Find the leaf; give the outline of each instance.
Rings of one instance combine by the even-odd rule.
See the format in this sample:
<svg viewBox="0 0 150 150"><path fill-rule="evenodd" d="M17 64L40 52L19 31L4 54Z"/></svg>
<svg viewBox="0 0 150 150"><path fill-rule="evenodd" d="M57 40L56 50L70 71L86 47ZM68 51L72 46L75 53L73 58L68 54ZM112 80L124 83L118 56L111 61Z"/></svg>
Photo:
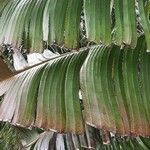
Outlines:
<svg viewBox="0 0 150 150"><path fill-rule="evenodd" d="M99 75L102 74L104 75L102 76L106 78L106 74L104 74L104 69L106 68L102 68L105 64L108 64L105 62L106 63L102 62L108 59L102 56L106 52L104 51L108 52L108 50L107 48L103 46L99 46L92 49L91 48L91 52L85 62L82 69L81 74L81 88L83 96L83 105L84 103L86 122L89 124L99 128L103 128L103 127L107 129L107 127L110 128L113 126L111 119L114 119L111 117L109 117L111 113L110 111L112 110L109 105L105 105L106 97L105 98L106 91L103 91L103 84L105 87L106 83L102 82L105 81L99 77L103 77ZM99 70L96 68L100 68Z"/></svg>
<svg viewBox="0 0 150 150"><path fill-rule="evenodd" d="M150 50L150 41L149 43L150 39L150 35L149 37L150 31L149 17L149 13L147 9L146 11L145 5L145 1L143 0L139 0L141 1L138 1L139 10L140 14L139 13L141 20L141 22L144 30L145 38L146 36L147 49L148 53ZM149 2L148 3L149 5Z"/></svg>
<svg viewBox="0 0 150 150"><path fill-rule="evenodd" d="M0 3L1 3L0 8L0 16L2 12L7 4L10 0L1 0Z"/></svg>
<svg viewBox="0 0 150 150"><path fill-rule="evenodd" d="M9 78L0 82L0 96L1 96L6 93L12 83L13 81L14 83L15 77L10 77L12 78Z"/></svg>
<svg viewBox="0 0 150 150"><path fill-rule="evenodd" d="M59 132L65 132L82 133L84 129L81 110L80 106L79 93L79 72L82 65L88 53L88 50L84 50L78 53L69 54L65 56L62 56L46 63L37 66L21 73L16 77L14 81L10 86L4 97L4 99L0 107L0 121L8 121L15 125L30 128L34 126L48 130L53 130Z"/></svg>
<svg viewBox="0 0 150 150"><path fill-rule="evenodd" d="M84 9L85 19L85 23L87 34L87 38L89 41L93 41L97 43L97 44L101 42L104 44L109 45L111 42L111 28L110 5L110 0L105 1L103 0L102 1L96 0L84 0ZM104 8L106 9L103 9Z"/></svg>
<svg viewBox="0 0 150 150"><path fill-rule="evenodd" d="M104 47L106 46L96 46L90 49L89 55L83 65L81 72L80 78L81 89L83 97L84 111L85 119L86 123L93 126L104 130L123 135L145 136L149 135L149 98L149 76L148 78L149 72L148 73L149 63L149 55L146 53L145 40L142 35L138 41L137 48L133 49L127 47L122 50L116 46Z"/></svg>
<svg viewBox="0 0 150 150"><path fill-rule="evenodd" d="M73 1L75 0L69 0L68 3L67 12L66 12L65 29L65 46L69 48L71 48L78 47L79 41L79 34L80 28L79 30L80 22L80 17L82 9L83 0L79 0Z"/></svg>
<svg viewBox="0 0 150 150"><path fill-rule="evenodd" d="M137 43L137 39L136 22L135 6L135 2L134 0L130 0L124 1L116 0L114 1L115 11L115 17L116 19L115 24L115 28L116 32L114 38L114 42L118 45L126 44L132 46L130 47L135 48Z"/></svg>
<svg viewBox="0 0 150 150"><path fill-rule="evenodd" d="M43 16L44 10L47 0L39 0L38 2L37 0L32 10L31 11L31 18L32 18L29 23L29 39L31 43L31 51L42 52L43 50L43 35L42 28Z"/></svg>
<svg viewBox="0 0 150 150"><path fill-rule="evenodd" d="M117 44L118 46L127 45L135 49L137 42L137 28L138 22L136 22L135 0L120 1L116 0L115 1L107 0L108 1L102 0L75 0L77 1L69 0L37 0L39 1L34 0L30 1L26 0L18 0L10 1L6 0L6 2L1 2L2 4L0 9L2 9L2 13L0 19L0 45L7 44L5 45L10 45L15 48L18 48L22 46L29 52L43 52L43 50L45 45L49 46L54 43L67 48L74 49L78 49L80 46L80 38L81 32L85 32L87 38L88 42L94 42L97 44L102 43L105 45L110 45L113 43ZM147 46L148 48L149 30L149 17L149 1L145 8L144 0L138 1L140 14L143 28L146 36L147 42ZM82 8L84 13L83 22L85 21L85 31L81 29L81 17Z"/></svg>

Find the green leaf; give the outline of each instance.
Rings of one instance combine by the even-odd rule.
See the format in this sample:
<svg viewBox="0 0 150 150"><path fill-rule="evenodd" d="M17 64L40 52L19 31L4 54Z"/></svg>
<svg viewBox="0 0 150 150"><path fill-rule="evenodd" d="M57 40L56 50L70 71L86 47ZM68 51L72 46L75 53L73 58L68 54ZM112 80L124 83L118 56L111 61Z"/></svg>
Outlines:
<svg viewBox="0 0 150 150"><path fill-rule="evenodd" d="M136 19L135 8L135 1L133 0L121 1L123 0L116 0L114 1L115 11L115 32L114 41L117 45L121 45L124 44L129 45L133 48L135 48L137 43Z"/></svg>
<svg viewBox="0 0 150 150"><path fill-rule="evenodd" d="M145 0L142 0L138 1L138 3L139 9L141 21L144 31L144 32L146 39L147 47L147 51L150 51L150 30L149 17L149 13L145 6Z"/></svg>
<svg viewBox="0 0 150 150"><path fill-rule="evenodd" d="M73 1L75 0L69 0L68 3L67 12L66 12L65 29L65 46L69 48L73 48L78 47L79 41L80 21L80 17L82 8L83 0L79 0Z"/></svg>
<svg viewBox="0 0 150 150"><path fill-rule="evenodd" d="M111 25L110 8L110 0L104 1L106 0L100 0L102 1L96 0L84 0L84 10L85 18L86 34L88 41L93 41L97 43L103 42L102 43L107 45L111 44Z"/></svg>
<svg viewBox="0 0 150 150"><path fill-rule="evenodd" d="M0 16L2 12L7 4L10 0L0 0L1 5L0 6Z"/></svg>
<svg viewBox="0 0 150 150"><path fill-rule="evenodd" d="M107 47L101 46L96 46L90 50L90 52L84 64L83 65L80 77L81 79L80 81L83 98L84 110L85 120L87 124L94 126L98 128L110 131L118 134L125 135L137 135L145 136L149 135L149 116L148 118L149 110L149 73L149 54L146 53L145 40L142 35L138 41L137 48L133 49L126 47L122 50L117 46L111 46Z"/></svg>
<svg viewBox="0 0 150 150"><path fill-rule="evenodd" d="M32 68L17 75L12 83L9 88L4 97L4 99L0 107L0 121L8 121L15 125L31 128L35 126L39 128L43 128L45 130L53 130L59 132L65 132L82 133L84 129L79 97L79 75L80 69L88 53L88 50L83 50L82 52L69 54L65 56L61 56L45 63Z"/></svg>

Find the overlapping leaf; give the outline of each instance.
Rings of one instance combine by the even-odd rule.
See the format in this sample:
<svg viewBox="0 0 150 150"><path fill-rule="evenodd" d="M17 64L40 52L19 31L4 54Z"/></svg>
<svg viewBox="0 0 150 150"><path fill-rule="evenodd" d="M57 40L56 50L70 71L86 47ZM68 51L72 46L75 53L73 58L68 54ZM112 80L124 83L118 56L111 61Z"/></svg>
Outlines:
<svg viewBox="0 0 150 150"><path fill-rule="evenodd" d="M109 131L123 135L133 135L150 136L149 125L150 125L149 114L149 71L149 54L146 53L146 44L145 39L143 36L139 38L137 46L134 50L127 47L121 50L119 47L114 45L110 46L105 46L103 45L91 47L90 52L87 57L88 50L82 51L78 53L61 56L49 62L26 71L17 76L12 83L5 96L0 108L0 119L3 121L8 121L13 124L27 127L31 127L35 126L49 131L49 129L60 132L74 132L81 133L83 129L82 115L79 100L79 89L81 85L83 99L85 120L87 124ZM81 70L80 78L81 82L79 84L79 71L84 61L84 64Z"/></svg>
<svg viewBox="0 0 150 150"><path fill-rule="evenodd" d="M75 0L77 1L69 0L30 0L18 0L10 1L6 0L1 2L1 9L3 9L2 14L0 18L0 45L4 44L8 44L15 48L22 46L31 52L42 52L45 45L50 45L53 43L73 49L74 48L79 48L80 36L80 32L84 32L80 30L81 25L85 20L85 29L86 37L89 42L102 43L109 46L112 42L118 45L130 45L133 49L137 43L137 26L135 8L135 1L131 0L123 1L114 0L114 5L112 0ZM140 15L142 23L146 37L147 43L147 49L149 49L149 18L149 2L147 2L146 8L144 0L138 1L139 5ZM82 10L84 12L83 21L81 24L80 22L81 14ZM112 7L115 13L112 16Z"/></svg>
<svg viewBox="0 0 150 150"><path fill-rule="evenodd" d="M84 125L83 124L81 111L79 97L79 71L87 55L88 51L89 50L83 51L78 53L68 54L70 55L60 57L42 65L35 67L22 73L17 76L9 88L4 97L4 99L0 107L0 121L8 121L15 125L32 128L34 126L48 130L54 130L60 132L73 132L79 133L83 132Z"/></svg>
<svg viewBox="0 0 150 150"><path fill-rule="evenodd" d="M81 87L83 96L83 100L85 111L86 122L89 124L99 128L123 135L139 135L146 136L150 135L149 125L150 127L149 118L149 89L149 56L146 52L146 45L145 40L142 36L138 41L138 45L135 49L131 49L126 47L124 50L120 50L120 48L116 46L107 47L103 46L95 46L90 52L85 62L81 71Z"/></svg>
<svg viewBox="0 0 150 150"><path fill-rule="evenodd" d="M61 0L53 1L55 0L42 0L38 1L34 0L30 1L26 0L15 0L10 2L6 5L1 17L0 18L0 44L8 44L14 47L19 47L23 45L28 51L33 52L33 51L42 52L44 46L43 41L50 45L55 42L61 45L64 43L66 47L73 48L77 47L79 42L79 34L80 16L82 5L82 0L73 1Z"/></svg>

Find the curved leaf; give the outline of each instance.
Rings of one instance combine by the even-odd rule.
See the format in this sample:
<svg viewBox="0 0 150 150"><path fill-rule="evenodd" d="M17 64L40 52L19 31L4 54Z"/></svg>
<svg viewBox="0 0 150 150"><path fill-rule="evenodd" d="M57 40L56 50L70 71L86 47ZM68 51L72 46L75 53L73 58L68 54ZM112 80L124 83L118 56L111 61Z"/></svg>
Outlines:
<svg viewBox="0 0 150 150"><path fill-rule="evenodd" d="M111 43L115 43L120 46L124 44L135 48L137 43L137 24L136 19L135 0L120 1L116 0L114 2L110 0L104 1L106 0L75 0L77 1L69 0L37 0L39 1L34 0L30 1L26 0L18 0L10 1L6 0L6 2L1 2L1 9L3 9L0 19L0 45L4 44L8 44L15 48L22 46L30 52L42 52L45 46L46 45L50 45L54 43L73 49L75 48L79 48L80 37L80 33L83 32L81 29L84 24L83 22L85 21L85 32L88 42L102 43L106 45L110 45ZM148 19L149 11L148 10L149 2L145 8L144 0L138 1L140 13L141 20L145 33L147 41L147 46L148 48L149 29L148 25L150 20ZM84 12L83 21L81 24L81 18L82 11ZM112 38L112 33L115 35ZM113 23L115 25L113 28Z"/></svg>
<svg viewBox="0 0 150 150"><path fill-rule="evenodd" d="M0 107L0 121L8 121L15 125L31 128L34 126L48 130L52 130L60 132L68 132L79 133L83 132L84 127L82 117L79 98L79 72L82 65L88 53L88 50L84 50L78 53L68 54L67 56L63 56L59 58L54 59L46 63L35 67L21 73L16 77L14 82L11 85L5 95L2 103Z"/></svg>
<svg viewBox="0 0 150 150"><path fill-rule="evenodd" d="M83 98L83 102L85 110L85 121L89 124L98 128L99 128L123 135L130 135L139 136L137 135L145 136L149 135L149 100L149 65L149 54L146 53L145 40L142 35L138 41L137 48L133 49L127 47L122 50L116 46L105 47L101 46L95 46L90 52L85 62L81 71L81 87Z"/></svg>

